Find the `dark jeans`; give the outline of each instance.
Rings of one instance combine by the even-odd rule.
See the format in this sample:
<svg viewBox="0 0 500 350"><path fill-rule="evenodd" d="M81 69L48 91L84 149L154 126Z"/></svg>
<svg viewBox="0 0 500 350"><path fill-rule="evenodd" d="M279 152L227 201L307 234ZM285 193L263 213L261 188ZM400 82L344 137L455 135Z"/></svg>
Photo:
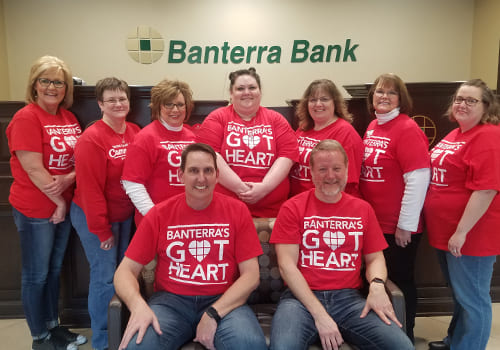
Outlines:
<svg viewBox="0 0 500 350"><path fill-rule="evenodd" d="M161 291L154 294L148 302L157 317L161 327L162 335L158 335L150 325L141 343L136 345L137 333L128 344L127 350L150 350L154 349L175 350L196 336L196 328L205 310L221 296L185 296ZM234 309L223 318L217 328L214 338L215 349L238 350L262 350L267 349L265 338L262 330L254 313L249 306L245 304Z"/></svg>
<svg viewBox="0 0 500 350"><path fill-rule="evenodd" d="M414 342L414 336L413 331L415 324L417 301L417 294L415 282L415 263L417 251L421 239L422 233L411 235L411 243L404 248L395 244L395 234L384 234L389 247L384 251L388 273L388 277L399 287L405 296L406 312L406 331L409 338Z"/></svg>
<svg viewBox="0 0 500 350"><path fill-rule="evenodd" d="M20 237L22 261L22 302L27 322L33 338L39 339L48 335L48 329L58 326L58 315L59 283L61 268L71 229L69 214L64 221L58 224L49 223L49 218L40 219L27 217L14 208L13 215Z"/></svg>
<svg viewBox="0 0 500 350"><path fill-rule="evenodd" d="M345 341L362 349L407 350L414 348L409 339L399 327L393 322L389 325L385 324L374 311L370 311L365 318L359 318L366 303L359 291L354 289L340 289L342 290L312 291L336 323ZM282 295L275 314L272 320L270 350L306 350L310 345L319 341L318 331L312 316L302 303L301 303L288 288Z"/></svg>

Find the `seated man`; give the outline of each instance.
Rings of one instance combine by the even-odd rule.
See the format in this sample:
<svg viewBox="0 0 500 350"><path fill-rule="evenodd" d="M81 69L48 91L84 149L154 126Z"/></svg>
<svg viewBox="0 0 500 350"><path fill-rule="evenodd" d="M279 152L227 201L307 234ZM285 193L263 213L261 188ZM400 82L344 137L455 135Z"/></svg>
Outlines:
<svg viewBox="0 0 500 350"><path fill-rule="evenodd" d="M320 339L323 349L339 349L344 340L362 349L378 349L393 350L414 349L412 343L402 330L384 286L387 275L383 251L387 245L372 208L367 202L342 192L346 184L348 159L343 147L335 140L324 140L317 144L311 152L310 161L311 174L315 188L295 196L283 204L273 229L270 243L275 243L281 275L289 287L282 295L272 322L270 349L305 349ZM366 278L370 282L368 298L364 299L359 290L363 284L361 275L362 259L366 267Z"/></svg>
<svg viewBox="0 0 500 350"><path fill-rule="evenodd" d="M177 349L190 340L199 342L209 349L267 349L264 335L255 315L246 303L248 296L259 284L259 268L257 257L262 251L251 217L246 205L235 199L213 192L218 176L215 153L210 146L198 143L187 146L182 153L179 176L185 187L185 193L173 197L157 205L146 215L133 238L122 262L116 272L114 282L117 293L130 309L131 315L119 349ZM158 254L155 287L156 293L149 299L149 306L140 294L137 278L144 265L151 261Z"/></svg>

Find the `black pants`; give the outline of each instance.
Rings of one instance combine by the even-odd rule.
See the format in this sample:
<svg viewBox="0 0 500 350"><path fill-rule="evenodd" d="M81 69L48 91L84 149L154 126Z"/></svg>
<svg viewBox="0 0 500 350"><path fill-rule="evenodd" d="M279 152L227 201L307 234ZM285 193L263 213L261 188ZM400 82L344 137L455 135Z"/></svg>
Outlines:
<svg viewBox="0 0 500 350"><path fill-rule="evenodd" d="M406 324L407 334L411 341L414 342L414 337L413 330L415 325L415 321L417 301L417 295L415 281L415 263L418 246L421 239L422 233L411 235L411 243L404 248L395 244L395 234L384 234L389 247L384 251L388 273L388 278L392 280L402 291L405 297L406 311Z"/></svg>

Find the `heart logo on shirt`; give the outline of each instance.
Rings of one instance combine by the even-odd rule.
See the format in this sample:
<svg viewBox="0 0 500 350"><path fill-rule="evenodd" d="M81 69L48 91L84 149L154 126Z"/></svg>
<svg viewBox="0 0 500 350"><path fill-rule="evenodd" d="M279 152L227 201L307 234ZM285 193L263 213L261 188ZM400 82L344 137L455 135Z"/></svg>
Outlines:
<svg viewBox="0 0 500 350"><path fill-rule="evenodd" d="M192 241L190 242L188 247L189 251L194 258L200 262L207 256L209 252L211 247L209 242L205 240L201 241Z"/></svg>
<svg viewBox="0 0 500 350"><path fill-rule="evenodd" d="M365 147L364 153L364 157L363 160L364 160L368 159L373 152L374 149L371 147Z"/></svg>
<svg viewBox="0 0 500 350"><path fill-rule="evenodd" d="M339 231L333 232L329 231L325 231L323 235L323 240L327 246L328 246L334 251L345 243L345 234Z"/></svg>
<svg viewBox="0 0 500 350"><path fill-rule="evenodd" d="M64 139L67 145L74 149L75 145L77 141L77 138L74 136L64 136Z"/></svg>
<svg viewBox="0 0 500 350"><path fill-rule="evenodd" d="M259 143L260 143L261 139L259 136L251 135L243 135L242 139L244 144L245 144L251 149L255 148Z"/></svg>

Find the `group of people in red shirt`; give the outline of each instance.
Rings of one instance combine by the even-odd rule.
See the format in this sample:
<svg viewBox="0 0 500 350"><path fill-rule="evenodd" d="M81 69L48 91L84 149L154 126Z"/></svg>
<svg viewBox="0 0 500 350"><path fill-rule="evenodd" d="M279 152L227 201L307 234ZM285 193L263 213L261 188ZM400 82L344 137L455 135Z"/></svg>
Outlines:
<svg viewBox="0 0 500 350"><path fill-rule="evenodd" d="M495 228L500 222L500 186L499 105L494 95L480 79L462 83L451 101L447 115L460 125L429 151L428 138L410 117L412 102L403 80L391 73L378 76L368 93L368 108L374 117L362 139L351 124L353 118L338 88L328 78L312 81L297 107L298 128L295 132L281 114L261 106L261 81L254 68L238 70L229 75L231 104L210 113L196 132L186 124L194 105L192 93L187 83L165 79L151 89L152 122L142 130L125 119L130 109L130 91L126 82L116 78L105 78L96 83L96 98L103 117L82 131L74 115L66 109L71 106L73 85L69 68L58 58L46 55L33 64L27 91L27 106L17 112L7 129L14 181L9 198L21 239L23 274L23 304L33 339L33 349L74 349L87 340L57 324L58 278L72 223L78 234L90 265L89 307L94 349L108 348L106 308L115 290L113 279L116 268L125 255L142 266L155 257L157 246L165 254L158 259L156 288L180 295L225 295L246 271L255 269L242 263L259 254L251 244L247 247L232 234L248 224L246 209L255 217L278 217L271 241L276 243L281 272L291 291L281 299L284 305L295 297L304 306L314 325L311 341L320 339L325 349L337 349L344 340L356 338L351 327L334 318L340 314L318 306L319 291L356 290L361 286L360 271L363 259L368 267L369 301L378 300L376 287L389 278L403 290L406 302L406 331L410 343L398 338L392 346L411 347L416 310L415 260L425 221L430 243L437 251L442 271L453 292L455 307L447 338L430 344L431 349L485 349L491 326L491 305L489 285L500 244ZM213 150L214 164L182 169L188 161L182 152L191 144L206 144ZM226 195L235 199L205 213L198 219L189 199L199 200L200 193L213 190L224 195L215 201L223 203ZM273 320L272 348L299 346L300 341L284 342L284 338L292 339ZM397 324L384 300L382 313L377 306L363 311L364 318L372 308L384 323ZM228 305L209 299L202 310L219 325L221 317L215 305ZM231 262L201 263L214 252L236 254ZM141 238L127 252L134 214ZM216 181L187 188L186 181L198 175ZM246 221L225 224L224 213ZM155 206L154 214L142 226L141 221ZM203 344L209 348L215 346L213 337ZM336 140L338 145L323 144L321 140ZM159 236L147 242L147 231ZM195 147L194 154L212 153ZM203 165L207 158L191 156ZM290 315L283 311L278 318L286 320ZM225 285L214 283L224 275ZM303 287L316 294L302 294ZM248 209L241 208L237 203L243 201ZM51 232L40 238L41 230ZM300 335L303 323L294 332ZM234 307L224 311L223 319ZM129 265L134 272L138 265Z"/></svg>

